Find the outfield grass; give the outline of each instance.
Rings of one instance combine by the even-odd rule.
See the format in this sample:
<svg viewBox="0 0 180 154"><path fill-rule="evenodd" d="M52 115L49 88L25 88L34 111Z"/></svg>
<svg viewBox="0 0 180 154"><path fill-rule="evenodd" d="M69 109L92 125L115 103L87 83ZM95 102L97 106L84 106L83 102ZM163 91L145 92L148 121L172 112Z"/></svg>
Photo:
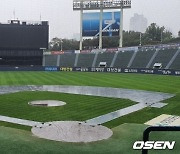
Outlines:
<svg viewBox="0 0 180 154"><path fill-rule="evenodd" d="M0 127L0 144L0 152L2 153L7 151L15 153L84 153L102 153L123 154L140 153L140 151L133 151L132 148L133 143L137 140L142 140L142 133L147 126L143 125L143 123L159 115L164 114L180 115L180 77L172 76L149 75L135 74L98 73L67 72L0 72L0 85L70 85L93 86L110 87L134 89L154 91L171 93L177 95L174 97L163 102L168 103L168 105L160 109L154 108L146 108L144 109L104 124L106 126L112 129L114 133L113 137L106 141L99 142L88 144L74 144L58 142L54 142L36 138L32 136L30 132L22 130L26 128L16 125L0 122L0 126L5 126L18 128L20 129L16 129ZM68 119L77 120L85 120L123 107L132 103L127 100L116 99L114 98L104 98L88 96L54 93L42 92L22 92L14 94L0 95L0 115L4 115L16 117L20 117L26 119L33 119L39 121L44 121L46 116L48 120L70 120ZM36 99L55 99L64 101L68 103L67 106L51 109L31 107L27 105L27 100L33 100ZM152 139L163 139L162 136L166 139L173 139L177 141L176 149L172 152L178 154L180 150L180 137L176 132L176 134L168 132L170 134L155 134ZM102 102L106 102L102 108ZM37 111L41 115L37 117ZM123 104L124 100L128 102ZM94 110L94 106L98 107ZM108 104L113 104L112 107ZM123 124L125 123L132 123L130 124ZM152 153L157 153L156 151ZM169 151L164 152L168 153Z"/></svg>
<svg viewBox="0 0 180 154"><path fill-rule="evenodd" d="M180 77L176 76L169 76L153 75L131 74L104 73L74 72L0 72L0 85L83 85L94 86L113 87L122 88L139 89L144 90L157 91L173 93L180 93Z"/></svg>

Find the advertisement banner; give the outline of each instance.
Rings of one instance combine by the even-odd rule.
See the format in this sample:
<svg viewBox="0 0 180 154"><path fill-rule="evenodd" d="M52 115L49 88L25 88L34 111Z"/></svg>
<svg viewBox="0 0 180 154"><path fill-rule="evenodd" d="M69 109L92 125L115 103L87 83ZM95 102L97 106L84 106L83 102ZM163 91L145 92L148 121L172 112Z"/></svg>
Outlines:
<svg viewBox="0 0 180 154"><path fill-rule="evenodd" d="M135 73L146 74L150 74L167 75L171 75L180 76L180 70L176 70L164 69L155 69L139 68L127 68L111 67L88 67L90 68L82 67L75 67L74 66L73 71L84 72L101 72L118 73Z"/></svg>
<svg viewBox="0 0 180 154"><path fill-rule="evenodd" d="M102 28L103 36L118 36L119 34L120 16L120 12L104 12L103 15L103 21ZM84 13L83 16L83 36L86 37L95 37L99 36L99 31L100 17L100 13L98 12L92 13Z"/></svg>
<svg viewBox="0 0 180 154"><path fill-rule="evenodd" d="M108 48L107 47L106 52L117 52L118 50L118 48Z"/></svg>
<svg viewBox="0 0 180 154"><path fill-rule="evenodd" d="M80 53L91 53L92 50L81 50Z"/></svg>
<svg viewBox="0 0 180 154"><path fill-rule="evenodd" d="M60 67L60 71L69 72L73 71L73 68L71 67Z"/></svg>
<svg viewBox="0 0 180 154"><path fill-rule="evenodd" d="M58 71L58 67L45 67L44 70L47 71Z"/></svg>
<svg viewBox="0 0 180 154"><path fill-rule="evenodd" d="M59 55L64 54L64 51L52 51L51 54L54 55Z"/></svg>
<svg viewBox="0 0 180 154"><path fill-rule="evenodd" d="M167 75L171 75L180 76L180 70L162 69L157 69L139 68L128 68L110 67L65 67L47 66L43 67L43 66L23 67L24 66L16 67L5 67L1 66L0 69L0 71L49 71L53 72L55 71L70 72L74 71L75 72L98 72L121 73L133 73L138 74L136 73L145 74L150 74Z"/></svg>

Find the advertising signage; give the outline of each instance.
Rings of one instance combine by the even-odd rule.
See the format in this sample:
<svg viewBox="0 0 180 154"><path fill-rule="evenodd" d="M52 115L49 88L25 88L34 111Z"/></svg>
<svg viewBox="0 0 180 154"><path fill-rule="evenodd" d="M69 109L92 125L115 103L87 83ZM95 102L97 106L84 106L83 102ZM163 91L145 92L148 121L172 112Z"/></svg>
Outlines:
<svg viewBox="0 0 180 154"><path fill-rule="evenodd" d="M104 12L103 14L102 31L103 36L117 36L119 35L120 17L120 12ZM99 35L99 31L100 17L100 13L98 12L95 12L91 13L83 13L83 36L86 37L98 37Z"/></svg>

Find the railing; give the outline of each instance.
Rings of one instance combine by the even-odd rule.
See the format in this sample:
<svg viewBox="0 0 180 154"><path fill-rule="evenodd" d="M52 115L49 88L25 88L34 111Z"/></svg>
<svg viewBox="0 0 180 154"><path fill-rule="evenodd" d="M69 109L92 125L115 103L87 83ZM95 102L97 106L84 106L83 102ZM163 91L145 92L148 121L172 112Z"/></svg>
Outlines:
<svg viewBox="0 0 180 154"><path fill-rule="evenodd" d="M176 127L168 126L167 127L163 126L157 126L153 127L149 127L144 131L143 136L143 140L144 142L149 141L149 134L152 132L169 131L180 131L180 127ZM146 149L142 149L142 154L148 154L148 150Z"/></svg>

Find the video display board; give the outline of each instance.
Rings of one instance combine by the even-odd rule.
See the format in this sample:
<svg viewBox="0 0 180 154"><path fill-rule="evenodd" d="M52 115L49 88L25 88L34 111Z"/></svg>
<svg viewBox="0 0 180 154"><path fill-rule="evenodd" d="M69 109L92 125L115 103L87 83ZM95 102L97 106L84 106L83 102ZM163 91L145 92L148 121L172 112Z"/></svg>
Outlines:
<svg viewBox="0 0 180 154"><path fill-rule="evenodd" d="M104 12L103 15L103 19L102 30L103 36L118 36L119 34L120 16L120 12ZM100 13L98 12L94 12L90 13L83 13L83 36L86 37L94 37L99 36L99 31L100 17Z"/></svg>
<svg viewBox="0 0 180 154"><path fill-rule="evenodd" d="M47 25L30 25L12 24L0 24L0 49L33 49L48 48L49 30L49 26Z"/></svg>

